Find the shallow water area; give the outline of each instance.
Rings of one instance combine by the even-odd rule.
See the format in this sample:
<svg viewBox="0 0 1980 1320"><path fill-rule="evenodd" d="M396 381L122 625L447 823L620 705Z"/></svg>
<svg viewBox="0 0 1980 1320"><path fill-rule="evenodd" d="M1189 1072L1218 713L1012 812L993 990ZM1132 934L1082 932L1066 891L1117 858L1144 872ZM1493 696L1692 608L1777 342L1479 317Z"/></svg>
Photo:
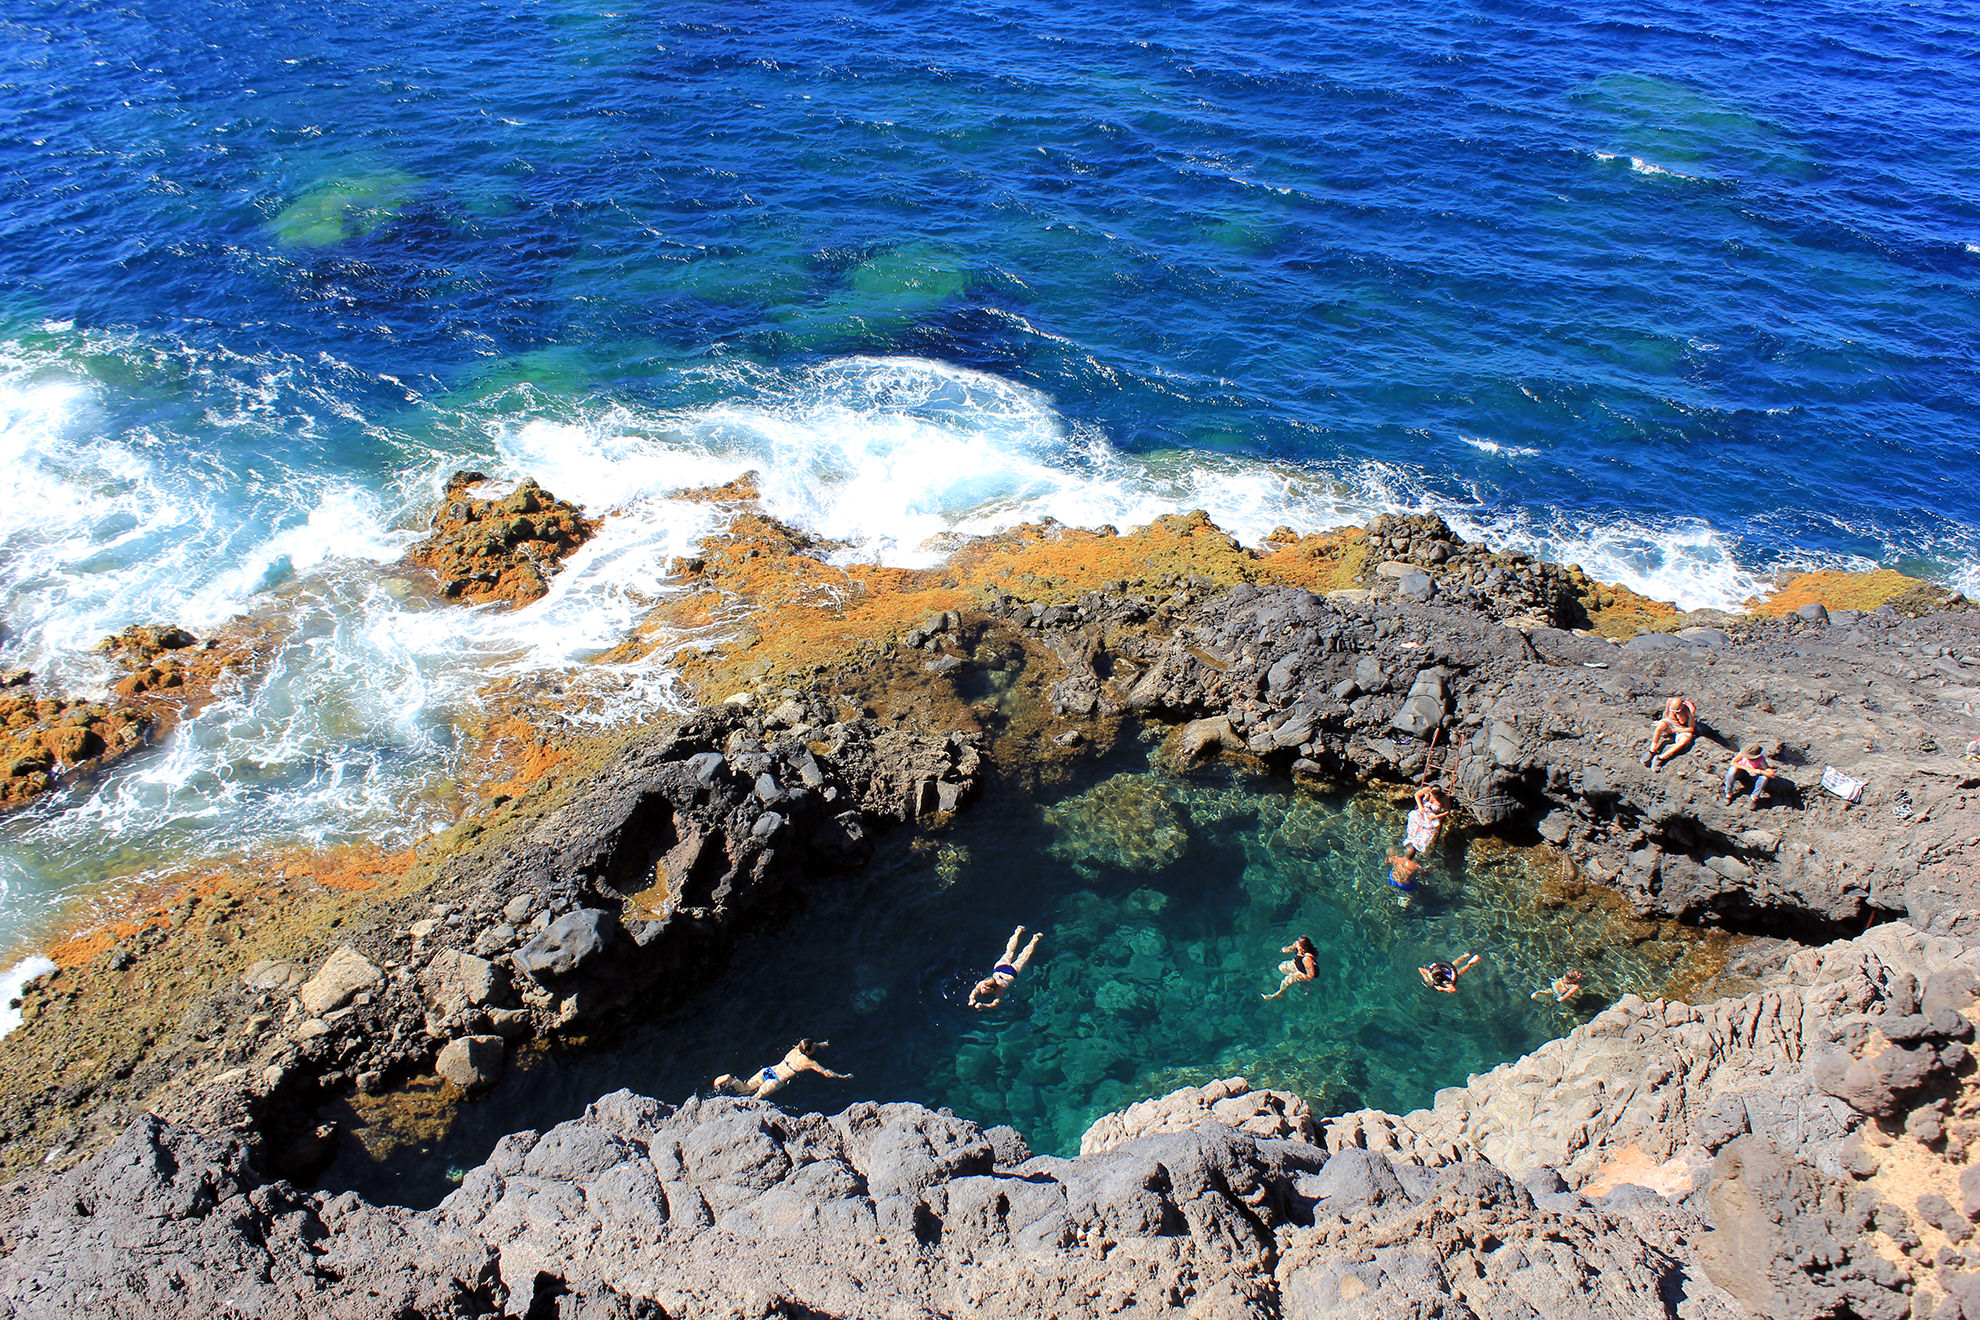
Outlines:
<svg viewBox="0 0 1980 1320"><path fill-rule="evenodd" d="M800 1077L776 1097L789 1107L833 1112L860 1099L940 1105L981 1124L1011 1123L1040 1152L1071 1154L1094 1118L1140 1099L1232 1074L1304 1094L1320 1114L1373 1105L1400 1113L1571 1028L1617 996L1679 987L1717 959L1717 941L1675 927L1633 922L1604 892L1562 883L1541 855L1452 829L1436 846L1426 885L1404 906L1382 860L1402 836L1403 808L1383 795L1324 793L1223 768L1169 771L1157 743L1133 742L1084 766L1076 782L1037 799L995 786L948 831L905 842L861 876L820 886L796 918L740 940L724 969L618 1041L513 1069L489 1094L450 1112L428 1086L335 1109L350 1133L324 1183L391 1203L432 1205L506 1133L575 1118L595 1097L622 1086L672 1102L709 1090L711 1078L772 1064L801 1036L831 1041L821 1061L850 1080ZM1001 1007L973 1012L965 1001L1019 924L1045 936ZM1320 947L1320 976L1271 1002L1283 946L1305 933ZM1427 991L1416 968L1472 950L1482 956L1454 996ZM1571 963L1586 972L1590 990L1572 1007L1528 997Z"/></svg>

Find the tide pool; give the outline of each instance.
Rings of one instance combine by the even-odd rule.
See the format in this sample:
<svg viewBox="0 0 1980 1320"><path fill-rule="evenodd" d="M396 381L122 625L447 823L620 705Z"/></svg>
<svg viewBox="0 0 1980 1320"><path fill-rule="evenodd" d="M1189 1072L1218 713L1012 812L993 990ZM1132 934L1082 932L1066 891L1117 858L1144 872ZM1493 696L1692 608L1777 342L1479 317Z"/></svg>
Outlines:
<svg viewBox="0 0 1980 1320"><path fill-rule="evenodd" d="M786 1106L833 1112L859 1099L921 1101L982 1123L1014 1125L1038 1151L1071 1154L1094 1118L1140 1099L1232 1074L1306 1095L1319 1113L1372 1106L1400 1112L1429 1103L1435 1092L1557 1037L1622 993L1655 994L1711 967L1720 946L1696 933L1626 919L1611 900L1533 869L1527 853L1450 830L1435 849L1426 884L1402 907L1381 863L1402 836L1403 809L1382 797L1320 793L1219 768L1172 772L1154 741L1133 741L1038 800L995 786L948 831L897 844L867 874L811 892L799 916L739 940L726 966L685 999L656 1007L650 1023L588 1051L513 1069L490 1093L456 1110L444 1136L419 1124L440 1110L414 1095L335 1112L355 1126L325 1184L389 1201L429 1205L505 1133L574 1118L595 1096L623 1086L673 1102L708 1091L712 1077L773 1064L801 1036L832 1042L821 1060L849 1081L800 1077L776 1097ZM1019 924L1044 934L1035 958L997 1009L970 1010L966 999ZM1320 948L1320 976L1272 1002L1281 948L1304 933ZM1472 950L1481 956L1454 996L1426 990L1416 968ZM1572 1006L1528 997L1571 964L1586 973L1589 990Z"/></svg>

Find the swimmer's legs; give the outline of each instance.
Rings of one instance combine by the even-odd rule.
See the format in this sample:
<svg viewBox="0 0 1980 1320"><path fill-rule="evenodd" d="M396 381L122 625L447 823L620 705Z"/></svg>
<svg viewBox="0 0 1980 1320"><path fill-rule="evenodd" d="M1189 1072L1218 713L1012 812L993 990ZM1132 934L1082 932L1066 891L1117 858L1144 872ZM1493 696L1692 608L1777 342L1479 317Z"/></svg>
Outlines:
<svg viewBox="0 0 1980 1320"><path fill-rule="evenodd" d="M1021 967L1022 963L1015 962L1019 947L1024 935L1025 928L1019 925L1009 939L1003 954L999 961Z"/></svg>
<svg viewBox="0 0 1980 1320"><path fill-rule="evenodd" d="M1013 937L1012 945L1007 949L1005 961L1019 971L1023 971L1031 959L1042 937L1042 932L1033 934L1029 944L1013 956L1013 951L1016 947L1016 936ZM1022 934L1022 927L1018 934Z"/></svg>

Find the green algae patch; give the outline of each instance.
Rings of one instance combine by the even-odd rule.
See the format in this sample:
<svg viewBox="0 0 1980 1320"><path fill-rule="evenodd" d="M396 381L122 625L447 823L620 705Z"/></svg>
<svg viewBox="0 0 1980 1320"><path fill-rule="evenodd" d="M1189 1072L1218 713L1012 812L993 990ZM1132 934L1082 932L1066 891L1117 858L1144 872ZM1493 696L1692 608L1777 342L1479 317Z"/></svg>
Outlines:
<svg viewBox="0 0 1980 1320"><path fill-rule="evenodd" d="M1083 871L1111 868L1127 871L1158 871L1177 862L1189 845L1189 832L1176 802L1159 779L1148 775L1120 774L1044 811L1044 820L1055 831L1050 850Z"/></svg>
<svg viewBox="0 0 1980 1320"><path fill-rule="evenodd" d="M268 224L282 246L319 249L372 234L390 225L422 186L421 181L408 173L394 170L324 182L307 189Z"/></svg>

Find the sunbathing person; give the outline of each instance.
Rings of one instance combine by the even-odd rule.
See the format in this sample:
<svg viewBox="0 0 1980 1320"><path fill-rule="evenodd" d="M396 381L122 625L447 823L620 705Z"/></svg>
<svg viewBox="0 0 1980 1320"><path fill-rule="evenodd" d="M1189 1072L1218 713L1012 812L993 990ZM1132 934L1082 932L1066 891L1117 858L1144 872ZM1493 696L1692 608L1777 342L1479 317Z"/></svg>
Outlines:
<svg viewBox="0 0 1980 1320"><path fill-rule="evenodd" d="M1547 987L1532 992L1529 998L1539 1000L1552 996L1557 1003L1566 1003L1577 997L1583 990L1583 974L1577 969L1570 968L1565 971Z"/></svg>
<svg viewBox="0 0 1980 1320"><path fill-rule="evenodd" d="M780 1062L740 1079L729 1073L714 1079L713 1089L758 1098L765 1098L781 1088L801 1072L814 1072L828 1078L841 1079L852 1075L832 1071L819 1064L815 1058L816 1052L830 1044L803 1038Z"/></svg>
<svg viewBox="0 0 1980 1320"><path fill-rule="evenodd" d="M1291 954L1291 958L1279 964L1278 969L1284 978L1277 991L1260 997L1267 1000L1279 998L1295 983L1309 982L1316 978L1318 970L1317 949L1307 936L1297 937L1295 944L1283 947L1281 952Z"/></svg>
<svg viewBox="0 0 1980 1320"><path fill-rule="evenodd" d="M1479 955L1467 953L1459 958L1455 963L1439 960L1418 969L1420 976L1428 988L1445 993L1456 993L1458 977L1473 967L1479 960Z"/></svg>
<svg viewBox="0 0 1980 1320"><path fill-rule="evenodd" d="M1004 993L1030 961L1043 933L1034 934L1029 944L1019 951L1019 944L1026 928L1018 926L1008 941L1002 959L995 965L991 974L973 987L967 1002L972 1009L981 1009L994 1007L1001 1003Z"/></svg>
<svg viewBox="0 0 1980 1320"><path fill-rule="evenodd" d="M1694 703L1682 696L1674 696L1668 700L1663 718L1654 726L1649 748L1642 758L1642 764L1647 768L1653 765L1662 766L1686 749L1693 741L1697 732L1697 716ZM1667 735L1672 739L1670 748L1659 757L1657 750Z"/></svg>
<svg viewBox="0 0 1980 1320"><path fill-rule="evenodd" d="M1730 805L1736 794L1738 778L1742 775L1750 777L1754 783L1748 802L1748 810L1755 810L1772 777L1772 768L1760 743L1750 743L1733 759L1726 772L1723 787L1725 805Z"/></svg>

